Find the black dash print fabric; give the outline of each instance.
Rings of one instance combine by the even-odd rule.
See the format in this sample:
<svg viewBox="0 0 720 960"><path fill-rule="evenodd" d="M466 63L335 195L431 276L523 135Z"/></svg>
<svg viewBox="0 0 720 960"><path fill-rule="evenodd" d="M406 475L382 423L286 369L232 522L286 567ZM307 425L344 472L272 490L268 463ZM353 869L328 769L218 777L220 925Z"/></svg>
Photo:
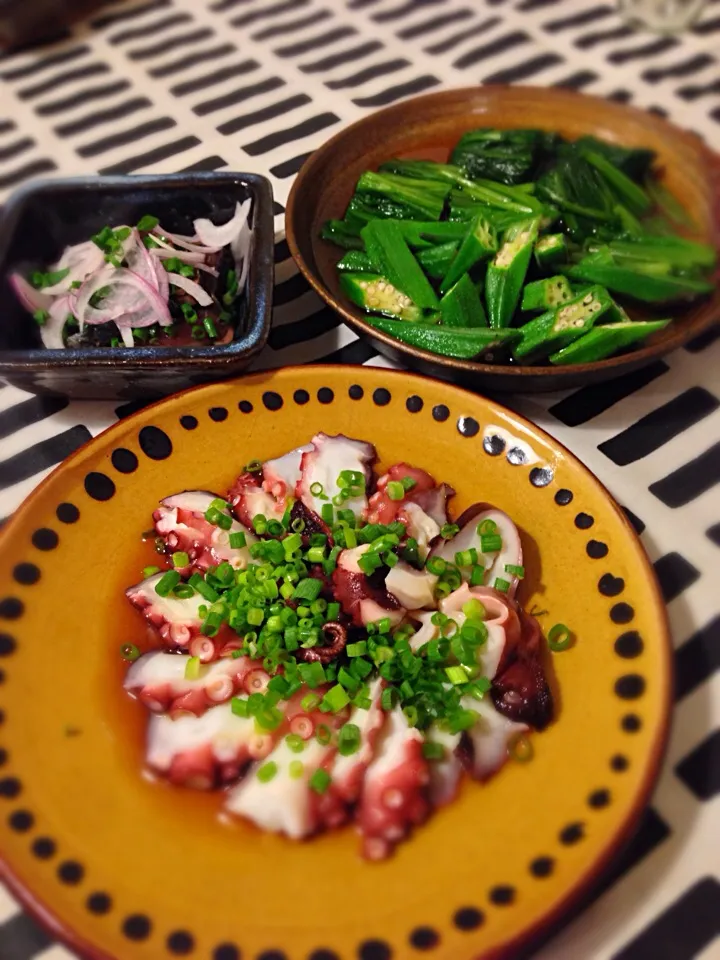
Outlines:
<svg viewBox="0 0 720 960"><path fill-rule="evenodd" d="M693 29L674 38L634 31L621 20L612 2L589 0L116 0L68 34L15 55L0 57L0 202L31 178L98 173L123 174L232 169L261 172L271 179L275 197L276 275L274 322L268 346L255 363L256 370L314 361L391 366L326 308L298 275L284 238L284 209L293 179L307 157L339 129L379 108L428 91L487 83L517 83L568 88L652 111L696 132L720 153L720 0L709 0ZM670 614L676 665L674 726L662 779L634 837L589 906L535 954L536 960L707 960L720 957L720 776L720 590L720 335L710 332L672 355L611 382L553 395L500 398L562 441L599 477L617 499L651 557ZM137 410L139 405L35 397L0 385L0 521L6 519L54 467L102 429ZM634 611L623 598L623 580L607 561L607 547L568 489L554 495L583 533L618 634L616 651L625 668L618 682L619 723L630 737L641 727L642 683L633 666L644 642L633 628ZM73 954L50 939L0 885L0 960L74 960ZM139 468L131 451L119 450L105 472L88 474L82 501L58 504L55 528L38 530L35 546L40 559L82 515L85 502L110 499L123 476ZM83 883L80 865L59 859L53 839L32 834L32 813L18 806L11 827L28 838L34 855L71 887ZM142 455L160 461L172 453L168 436L150 429L141 438ZM439 936L430 926L412 930L407 954L432 956ZM13 653L12 617L19 615L10 598L0 621L0 659ZM139 914L117 919L130 939L140 942L152 934L150 918ZM300 383L285 399L268 391L260 401L270 410L311 401ZM190 933L171 932L163 955L200 954ZM453 918L457 930L472 931L485 921L471 900ZM87 909L98 917L114 910L109 892L87 889ZM6 757L0 750L0 796L22 800L20 784L1 774ZM586 835L581 822L568 825L558 842L570 849ZM34 583L41 567L25 562L13 571L17 584ZM556 863L548 854L528 867L538 879L552 874ZM609 760L608 777L623 777L629 764L619 753ZM465 419L455 425L465 437L480 436L484 425ZM587 805L599 811L609 800L600 783ZM500 886L493 891L494 904L510 904L515 891ZM496 437L484 443L488 455L512 455ZM386 945L368 940L363 956L385 957ZM235 960L238 951L230 944L215 949L216 960ZM430 413L440 423L450 418L449 408L438 404ZM181 417L182 429L193 432L200 423L190 415ZM538 468L531 481L541 487L553 479ZM207 416L220 424L229 411L213 407ZM419 413L423 398L408 397L407 411ZM361 400L364 388L357 382L349 397ZM252 414L250 401L240 399L239 412Z"/></svg>

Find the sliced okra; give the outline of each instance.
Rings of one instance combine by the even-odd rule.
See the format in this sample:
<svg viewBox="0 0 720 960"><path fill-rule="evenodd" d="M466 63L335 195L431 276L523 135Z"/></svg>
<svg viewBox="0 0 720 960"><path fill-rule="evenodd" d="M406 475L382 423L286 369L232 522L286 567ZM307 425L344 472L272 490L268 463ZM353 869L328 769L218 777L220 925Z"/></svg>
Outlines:
<svg viewBox="0 0 720 960"><path fill-rule="evenodd" d="M485 284L485 297L490 326L496 329L502 329L510 325L517 306L538 232L539 220L535 219L516 224L508 228L502 246L488 267Z"/></svg>
<svg viewBox="0 0 720 960"><path fill-rule="evenodd" d="M421 308L437 310L439 306L438 298L418 262L409 248L396 221L377 221L369 222L360 233L370 260L378 265L382 274L399 290L403 290L413 303Z"/></svg>
<svg viewBox="0 0 720 960"><path fill-rule="evenodd" d="M425 323L410 323L381 317L373 316L368 318L370 323L377 329L393 336L405 343L440 355L462 359L472 359L492 348L512 342L519 336L519 330L491 330L486 327L462 328L441 326Z"/></svg>
<svg viewBox="0 0 720 960"><path fill-rule="evenodd" d="M494 227L484 216L480 214L471 222L458 251L442 281L440 287L441 293L445 293L461 278L463 274L471 270L478 262L491 256L498 248L497 236Z"/></svg>
<svg viewBox="0 0 720 960"><path fill-rule="evenodd" d="M383 276L373 273L342 273L339 278L341 289L352 302L369 312L381 313L391 317L398 318L404 322L420 320L423 315L422 310L404 293Z"/></svg>
<svg viewBox="0 0 720 960"><path fill-rule="evenodd" d="M451 241L417 251L416 258L427 275L435 280L444 277L453 259L458 251L458 241Z"/></svg>
<svg viewBox="0 0 720 960"><path fill-rule="evenodd" d="M567 262L568 250L567 240L564 234L559 233L539 237L535 244L534 253L535 259L538 265L542 268L548 267L559 262Z"/></svg>
<svg viewBox="0 0 720 960"><path fill-rule="evenodd" d="M341 272L356 272L373 273L376 269L367 253L363 250L348 250L336 265L336 269Z"/></svg>
<svg viewBox="0 0 720 960"><path fill-rule="evenodd" d="M604 359L629 346L666 327L670 320L638 322L631 321L597 326L569 345L550 355L549 361L555 365L589 363Z"/></svg>
<svg viewBox="0 0 720 960"><path fill-rule="evenodd" d="M484 309L477 289L466 272L440 300L440 309L442 322L445 327L465 328L487 327L487 321Z"/></svg>
<svg viewBox="0 0 720 960"><path fill-rule="evenodd" d="M572 299L574 295L567 279L563 275L553 277L532 282L524 287L521 307L523 311L546 311Z"/></svg>
<svg viewBox="0 0 720 960"><path fill-rule="evenodd" d="M514 347L513 355L515 359L530 362L537 360L577 339L591 329L596 320L612 307L612 300L606 290L597 286L568 302L534 319L519 329L523 339Z"/></svg>

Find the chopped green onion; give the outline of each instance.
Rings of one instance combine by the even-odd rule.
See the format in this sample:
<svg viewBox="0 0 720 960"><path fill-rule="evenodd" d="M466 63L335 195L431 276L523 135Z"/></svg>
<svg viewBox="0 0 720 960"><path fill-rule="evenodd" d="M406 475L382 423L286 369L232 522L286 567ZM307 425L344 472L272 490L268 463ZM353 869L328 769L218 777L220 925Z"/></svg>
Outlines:
<svg viewBox="0 0 720 960"><path fill-rule="evenodd" d="M180 583L172 590L173 595L179 599L189 599L195 595L195 591L192 586L186 583Z"/></svg>
<svg viewBox="0 0 720 960"><path fill-rule="evenodd" d="M447 568L447 564L445 560L439 557L433 556L429 556L425 565L427 570L432 574L438 576L443 574Z"/></svg>
<svg viewBox="0 0 720 960"><path fill-rule="evenodd" d="M273 761L269 761L264 764L258 769L257 774L258 779L263 783L270 782L276 775L278 771L277 764Z"/></svg>
<svg viewBox="0 0 720 960"><path fill-rule="evenodd" d="M466 618L473 620L484 620L486 613L485 608L479 600L475 598L473 598L463 604L462 611Z"/></svg>
<svg viewBox="0 0 720 960"><path fill-rule="evenodd" d="M422 746L422 752L424 757L429 760L442 760L445 755L445 749L443 745L439 743L431 741L425 741Z"/></svg>
<svg viewBox="0 0 720 960"><path fill-rule="evenodd" d="M187 552L174 552L171 557L174 567L179 568L185 567L189 565L190 561L189 556Z"/></svg>
<svg viewBox="0 0 720 960"><path fill-rule="evenodd" d="M297 753L301 753L305 748L305 742L300 735L291 733L285 737L285 741L292 752Z"/></svg>
<svg viewBox="0 0 720 960"><path fill-rule="evenodd" d="M318 768L312 775L309 780L309 785L312 790L321 795L325 793L329 787L331 782L331 777L324 769Z"/></svg>
<svg viewBox="0 0 720 960"><path fill-rule="evenodd" d="M337 678L340 684L351 694L355 693L359 690L360 682L344 667L340 667Z"/></svg>
<svg viewBox="0 0 720 960"><path fill-rule="evenodd" d="M262 624L264 620L265 614L264 609L257 607L252 607L247 611L246 618L248 623L254 626L258 626Z"/></svg>
<svg viewBox="0 0 720 960"><path fill-rule="evenodd" d="M367 652L367 641L360 641L355 643L349 644L346 647L346 654L350 657L359 657L364 656Z"/></svg>
<svg viewBox="0 0 720 960"><path fill-rule="evenodd" d="M322 563L325 558L325 547L311 547L307 552L307 560L311 563Z"/></svg>
<svg viewBox="0 0 720 960"><path fill-rule="evenodd" d="M193 656L186 661L184 675L184 680L195 680L199 678L200 674L201 661L198 656Z"/></svg>
<svg viewBox="0 0 720 960"><path fill-rule="evenodd" d="M572 645L573 639L570 629L562 623L558 623L551 627L548 633L548 647L553 652L562 652L568 649Z"/></svg>
<svg viewBox="0 0 720 960"><path fill-rule="evenodd" d="M525 570L524 566L509 564L505 564L505 572L509 573L519 578L519 579L523 579L525 574Z"/></svg>
<svg viewBox="0 0 720 960"><path fill-rule="evenodd" d="M478 559L478 554L476 548L470 548L470 549L456 553L454 559L455 564L459 567L470 567L476 564Z"/></svg>
<svg viewBox="0 0 720 960"><path fill-rule="evenodd" d="M323 522L330 526L333 524L334 510L332 504L328 503L323 505L321 509L321 518Z"/></svg>
<svg viewBox="0 0 720 960"><path fill-rule="evenodd" d="M206 600L211 603L212 603L218 600L220 595L209 585L199 573L194 573L189 579L188 583Z"/></svg>
<svg viewBox="0 0 720 960"><path fill-rule="evenodd" d="M442 538L447 540L451 539L456 536L459 532L459 525L452 523L445 523L440 530L440 534Z"/></svg>
<svg viewBox="0 0 720 960"><path fill-rule="evenodd" d="M140 231L149 231L158 226L159 222L158 218L154 216L146 214L141 217L137 224L137 229Z"/></svg>
<svg viewBox="0 0 720 960"><path fill-rule="evenodd" d="M142 572L143 580L160 572L160 566L150 566L143 568Z"/></svg>
<svg viewBox="0 0 720 960"><path fill-rule="evenodd" d="M310 493L315 497L322 497L325 493L324 488L322 483L318 482L315 482L310 485Z"/></svg>
<svg viewBox="0 0 720 960"><path fill-rule="evenodd" d="M258 712L255 716L256 727L263 731L273 731L283 722L283 712L273 707L270 707Z"/></svg>
<svg viewBox="0 0 720 960"><path fill-rule="evenodd" d="M393 709L398 699L398 691L393 687L387 687L382 691L381 698L381 706L384 711L389 711Z"/></svg>
<svg viewBox="0 0 720 960"><path fill-rule="evenodd" d="M481 565L474 565L471 570L470 581L470 586L477 586L482 585L484 581L485 571L484 567Z"/></svg>
<svg viewBox="0 0 720 960"><path fill-rule="evenodd" d="M267 521L264 515L259 514L252 517L252 525L254 530L258 535L262 535L266 533L267 527Z"/></svg>
<svg viewBox="0 0 720 960"><path fill-rule="evenodd" d="M322 745L328 745L331 741L332 737L332 733L329 727L324 723L318 725L315 733L315 737L318 743Z"/></svg>
<svg viewBox="0 0 720 960"><path fill-rule="evenodd" d="M405 491L407 492L413 489L417 485L417 481L409 476L404 476L401 480L402 485Z"/></svg>
<svg viewBox="0 0 720 960"><path fill-rule="evenodd" d="M468 679L466 671L460 666L445 667L445 673L448 679L453 685L457 685L466 683Z"/></svg>
<svg viewBox="0 0 720 960"><path fill-rule="evenodd" d="M311 693L304 696L301 701L301 708L305 713L309 713L316 709L320 702L321 698L318 694Z"/></svg>
<svg viewBox="0 0 720 960"><path fill-rule="evenodd" d="M511 585L510 582L502 578L496 578L494 581L493 586L496 590L503 593L507 593Z"/></svg>
<svg viewBox="0 0 720 960"><path fill-rule="evenodd" d="M325 706L334 713L338 712L350 703L350 698L342 685L336 684L326 693L321 702L321 707Z"/></svg>
<svg viewBox="0 0 720 960"><path fill-rule="evenodd" d="M312 578L307 578L300 581L295 588L292 599L298 601L306 601L311 602L316 600L322 591L323 585L321 580Z"/></svg>
<svg viewBox="0 0 720 960"><path fill-rule="evenodd" d="M233 697L231 701L231 710L234 715L244 718L249 717L248 700L245 698L237 697ZM238 651L236 652L240 653L242 652Z"/></svg>
<svg viewBox="0 0 720 960"><path fill-rule="evenodd" d="M292 779L300 779L304 772L304 764L299 760L294 760L290 762L288 769L291 780Z"/></svg>
<svg viewBox="0 0 720 960"><path fill-rule="evenodd" d="M297 533L301 533L305 528L305 523L304 519L300 517L297 517L292 520L290 525L292 530Z"/></svg>
<svg viewBox="0 0 720 960"><path fill-rule="evenodd" d="M313 662L300 664L298 668L298 672L304 683L312 689L326 682L326 677L323 665L318 660Z"/></svg>
<svg viewBox="0 0 720 960"><path fill-rule="evenodd" d="M203 318L203 325L209 337L213 339L217 338L218 334L214 321L211 316L207 315Z"/></svg>
<svg viewBox="0 0 720 960"><path fill-rule="evenodd" d="M403 713L405 716L409 725L413 727L416 726L418 719L418 712L417 708L413 705L408 705L403 708Z"/></svg>
<svg viewBox="0 0 720 960"><path fill-rule="evenodd" d="M490 519L486 519L477 526L476 531L479 536L488 536L495 535L498 530L497 524Z"/></svg>
<svg viewBox="0 0 720 960"><path fill-rule="evenodd" d="M360 746L361 740L361 733L359 728L356 724L350 723L346 723L341 729L338 738L338 752L343 756L348 756L357 752Z"/></svg>
<svg viewBox="0 0 720 960"><path fill-rule="evenodd" d="M155 586L155 591L158 596L167 597L180 581L180 574L174 570L170 570L165 573L157 583Z"/></svg>
<svg viewBox="0 0 720 960"><path fill-rule="evenodd" d="M394 501L399 501L404 499L405 495L405 489L402 482L394 481L387 482L386 491L389 498Z"/></svg>
<svg viewBox="0 0 720 960"><path fill-rule="evenodd" d="M498 552L502 547L502 538L497 535L481 535L480 540L482 553Z"/></svg>
<svg viewBox="0 0 720 960"><path fill-rule="evenodd" d="M131 662L137 660L141 654L139 649L136 645L128 643L121 646L120 651L122 658Z"/></svg>
<svg viewBox="0 0 720 960"><path fill-rule="evenodd" d="M352 659L349 669L351 674L361 679L365 679L372 671L372 665L367 660L360 658Z"/></svg>

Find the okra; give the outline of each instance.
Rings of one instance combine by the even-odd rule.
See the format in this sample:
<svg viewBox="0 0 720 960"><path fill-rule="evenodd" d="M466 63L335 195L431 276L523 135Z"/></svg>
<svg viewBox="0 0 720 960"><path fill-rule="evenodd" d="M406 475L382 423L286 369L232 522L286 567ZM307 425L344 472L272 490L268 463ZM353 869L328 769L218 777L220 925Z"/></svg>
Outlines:
<svg viewBox="0 0 720 960"><path fill-rule="evenodd" d="M339 278L341 288L351 301L365 310L381 313L391 317L398 318L403 322L420 320L423 316L422 310L402 291L384 277L374 273L364 273L342 273Z"/></svg>
<svg viewBox="0 0 720 960"><path fill-rule="evenodd" d="M360 250L364 248L359 229L340 220L328 220L323 225L321 229L320 235L322 239L329 241L345 249L355 249Z"/></svg>
<svg viewBox="0 0 720 960"><path fill-rule="evenodd" d="M666 262L676 269L683 269L697 267L711 267L715 265L716 251L712 245L695 242L676 236L665 237L643 236L642 238L627 240L613 240L607 245L613 257L618 260L655 262L660 261Z"/></svg>
<svg viewBox="0 0 720 960"><path fill-rule="evenodd" d="M487 327L487 321L478 290L466 272L440 300L440 308L442 323L447 327L464 328Z"/></svg>
<svg viewBox="0 0 720 960"><path fill-rule="evenodd" d="M539 280L528 284L524 287L521 307L523 311L546 311L572 299L574 295L569 283L564 276L560 275L545 279Z"/></svg>
<svg viewBox="0 0 720 960"><path fill-rule="evenodd" d="M472 221L458 251L440 285L440 290L443 294L453 286L462 275L472 269L478 262L491 256L498 248L497 236L493 227L481 214Z"/></svg>
<svg viewBox="0 0 720 960"><path fill-rule="evenodd" d="M427 275L434 279L442 279L447 272L453 259L457 253L459 245L456 240L417 251L416 258Z"/></svg>
<svg viewBox="0 0 720 960"><path fill-rule="evenodd" d="M521 341L515 345L513 355L515 359L532 362L569 344L591 329L596 320L611 308L612 300L606 290L596 286L572 300L534 319L520 328Z"/></svg>
<svg viewBox="0 0 720 960"><path fill-rule="evenodd" d="M367 253L363 250L353 250L347 251L343 257L337 262L336 269L341 272L360 272L371 273L376 269Z"/></svg>
<svg viewBox="0 0 720 960"><path fill-rule="evenodd" d="M535 219L517 224L509 228L506 233L504 243L488 268L485 284L485 293L487 310L491 327L498 330L509 326L517 306L538 232L539 221Z"/></svg>
<svg viewBox="0 0 720 960"><path fill-rule="evenodd" d="M438 298L418 262L409 248L398 225L392 221L374 221L364 227L361 234L367 252L372 262L378 264L383 275L387 277L394 286L403 291L417 307L437 310L439 306Z"/></svg>
<svg viewBox="0 0 720 960"><path fill-rule="evenodd" d="M486 327L463 328L439 326L425 323L408 323L401 321L372 316L367 319L377 329L390 335L405 343L440 355L462 359L471 359L489 349L512 342L520 335L518 330L491 330Z"/></svg>
<svg viewBox="0 0 720 960"><path fill-rule="evenodd" d="M608 357L617 352L666 327L670 320L638 322L629 321L615 324L606 324L594 328L569 345L550 355L549 359L551 363L559 365L566 364L591 363Z"/></svg>
<svg viewBox="0 0 720 960"><path fill-rule="evenodd" d="M540 268L546 268L558 262L564 262L567 260L568 250L567 240L564 234L549 234L538 238L535 244L534 252L535 260Z"/></svg>
<svg viewBox="0 0 720 960"><path fill-rule="evenodd" d="M409 246L416 249L424 249L439 243L462 240L467 231L466 224L452 221L425 222L411 221L402 221L397 224L402 234Z"/></svg>
<svg viewBox="0 0 720 960"><path fill-rule="evenodd" d="M684 299L691 299L697 295L712 292L713 284L708 281L686 277L672 276L663 271L662 263L643 263L643 269L632 269L629 264L622 266L618 264L606 263L592 255L563 271L573 280L579 280L602 285L612 292L626 295L643 302L660 303Z"/></svg>

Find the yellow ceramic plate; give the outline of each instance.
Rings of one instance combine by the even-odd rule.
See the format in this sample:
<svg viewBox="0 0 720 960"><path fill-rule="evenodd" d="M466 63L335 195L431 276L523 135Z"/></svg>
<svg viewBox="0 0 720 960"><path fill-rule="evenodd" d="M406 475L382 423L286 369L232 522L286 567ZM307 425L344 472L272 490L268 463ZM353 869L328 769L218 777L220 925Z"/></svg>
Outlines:
<svg viewBox="0 0 720 960"><path fill-rule="evenodd" d="M596 877L631 830L655 779L667 732L670 677L668 633L664 611L645 555L619 509L583 466L541 431L493 403L455 388L411 375L366 368L304 367L201 388L172 397L120 423L79 451L38 489L4 530L0 552L0 706L0 839L4 879L56 934L87 957L156 960L185 954L205 960L383 960L419 956L454 959L511 956L514 948L545 930ZM529 764L510 763L485 786L466 781L456 802L440 811L385 863L363 863L352 828L300 843L217 820L218 798L153 783L142 777L143 708L123 697L118 642L129 641L145 628L122 594L139 577L140 539L159 497L190 487L224 491L248 460L278 455L322 430L372 440L384 466L403 458L456 487L455 513L477 500L492 501L511 515L523 531L527 572L523 600L546 627L560 620L573 626L578 643L554 659L560 716L546 732L533 736L536 757ZM520 449L538 460L521 464Z"/></svg>

